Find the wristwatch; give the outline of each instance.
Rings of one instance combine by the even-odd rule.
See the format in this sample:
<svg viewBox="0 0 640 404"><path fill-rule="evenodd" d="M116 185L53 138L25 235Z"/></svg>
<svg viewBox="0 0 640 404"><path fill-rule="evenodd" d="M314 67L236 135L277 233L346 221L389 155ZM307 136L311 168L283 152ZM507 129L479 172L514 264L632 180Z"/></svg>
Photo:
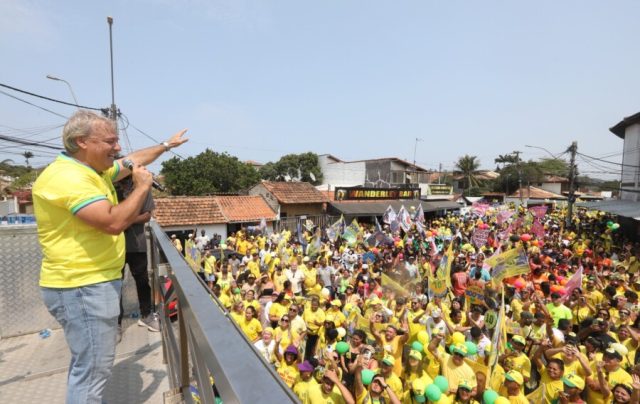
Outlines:
<svg viewBox="0 0 640 404"><path fill-rule="evenodd" d="M169 143L165 141L166 142L162 142L161 145L164 146L165 150L165 151L169 151L171 147L170 147Z"/></svg>

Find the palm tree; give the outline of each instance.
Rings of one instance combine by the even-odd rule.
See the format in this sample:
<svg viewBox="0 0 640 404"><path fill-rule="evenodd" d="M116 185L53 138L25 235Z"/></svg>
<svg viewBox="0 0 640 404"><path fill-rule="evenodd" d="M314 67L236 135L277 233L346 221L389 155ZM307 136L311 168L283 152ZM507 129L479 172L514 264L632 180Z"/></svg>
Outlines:
<svg viewBox="0 0 640 404"><path fill-rule="evenodd" d="M25 151L22 155L25 159L27 167L31 168L30 167L29 160L30 159L34 157L34 154L33 153L29 151Z"/></svg>
<svg viewBox="0 0 640 404"><path fill-rule="evenodd" d="M468 190L473 186L478 186L479 182L475 176L475 173L480 166L480 162L477 158L477 156L463 155L465 156L460 157L456 163L455 166L458 172L462 174L464 179L464 189L468 195Z"/></svg>
<svg viewBox="0 0 640 404"><path fill-rule="evenodd" d="M497 164L503 164L503 166L501 167L497 166L497 171L500 171L500 169L508 165L512 164L516 164L519 162L519 158L517 154L506 154L504 155L499 155L496 159L495 157L494 162Z"/></svg>

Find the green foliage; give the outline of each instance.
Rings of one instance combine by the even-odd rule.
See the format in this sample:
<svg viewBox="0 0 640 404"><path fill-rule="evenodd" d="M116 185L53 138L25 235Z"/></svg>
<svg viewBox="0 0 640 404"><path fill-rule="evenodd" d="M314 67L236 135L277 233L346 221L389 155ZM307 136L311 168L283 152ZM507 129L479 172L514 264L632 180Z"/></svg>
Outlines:
<svg viewBox="0 0 640 404"><path fill-rule="evenodd" d="M27 167L20 165L15 165L9 164L9 160L5 160L0 163L0 175L16 178L26 173L31 171L31 169Z"/></svg>
<svg viewBox="0 0 640 404"><path fill-rule="evenodd" d="M273 181L284 181L294 179L305 182L309 182L315 185L321 184L323 177L317 154L310 152L299 154L290 154L283 156L275 163L269 162L260 168L260 175L262 179Z"/></svg>
<svg viewBox="0 0 640 404"><path fill-rule="evenodd" d="M543 181L545 173L539 163L532 161L518 163L516 164L507 165L500 171L500 175L493 185L493 190L497 192L506 192L510 194L514 193L518 189L520 174L523 187L529 184L541 182Z"/></svg>
<svg viewBox="0 0 640 404"><path fill-rule="evenodd" d="M249 164L241 162L237 157L224 153L218 153L206 148L205 151L196 156L181 160L175 157L162 163L162 168L161 172L164 176L167 187L172 195L204 195L219 192L237 192L255 185L260 179L259 173Z"/></svg>
<svg viewBox="0 0 640 404"><path fill-rule="evenodd" d="M566 161L561 159L543 158L537 164L542 172L546 174L549 174L567 178L569 175L569 163Z"/></svg>
<svg viewBox="0 0 640 404"><path fill-rule="evenodd" d="M480 186L480 181L475 177L475 173L480 166L480 162L477 158L477 156L464 155L458 159L455 165L456 171L463 175L464 187L465 191L465 195L469 196L469 192L470 188L476 188Z"/></svg>

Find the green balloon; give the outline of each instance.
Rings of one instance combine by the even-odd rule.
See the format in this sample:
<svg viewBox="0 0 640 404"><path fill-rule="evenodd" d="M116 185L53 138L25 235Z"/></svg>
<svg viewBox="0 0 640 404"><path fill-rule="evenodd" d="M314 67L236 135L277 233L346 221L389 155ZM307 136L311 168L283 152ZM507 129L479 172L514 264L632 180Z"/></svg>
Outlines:
<svg viewBox="0 0 640 404"><path fill-rule="evenodd" d="M606 223L607 227L611 227L614 223L615 222L609 221Z"/></svg>
<svg viewBox="0 0 640 404"><path fill-rule="evenodd" d="M492 390L486 390L483 394L483 400L485 404L494 404L495 400L499 397L498 393Z"/></svg>
<svg viewBox="0 0 640 404"><path fill-rule="evenodd" d="M440 398L442 395L442 391L434 384L430 384L425 390L425 395L429 400L433 402L437 402Z"/></svg>
<svg viewBox="0 0 640 404"><path fill-rule="evenodd" d="M418 341L416 341L412 343L411 348L419 352L423 352L424 347L422 343Z"/></svg>
<svg viewBox="0 0 640 404"><path fill-rule="evenodd" d="M361 372L361 376L363 385L368 386L372 381L375 375L375 371L368 369L363 369Z"/></svg>
<svg viewBox="0 0 640 404"><path fill-rule="evenodd" d="M473 355L477 354L477 348L476 344L471 341L466 341L465 344L467 349L468 355Z"/></svg>
<svg viewBox="0 0 640 404"><path fill-rule="evenodd" d="M215 397L215 404L223 404L223 400L219 397Z"/></svg>
<svg viewBox="0 0 640 404"><path fill-rule="evenodd" d="M343 341L341 341L336 344L336 351L341 355L342 355L349 351L349 344Z"/></svg>
<svg viewBox="0 0 640 404"><path fill-rule="evenodd" d="M449 389L449 385L448 381L444 376L440 375L439 375L435 377L433 385L434 383L444 395L447 393Z"/></svg>

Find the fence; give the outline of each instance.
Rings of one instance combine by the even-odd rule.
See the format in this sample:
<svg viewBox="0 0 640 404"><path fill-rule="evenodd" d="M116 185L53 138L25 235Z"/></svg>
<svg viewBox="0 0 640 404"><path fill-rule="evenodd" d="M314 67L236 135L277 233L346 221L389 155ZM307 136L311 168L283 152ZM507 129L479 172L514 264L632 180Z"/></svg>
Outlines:
<svg viewBox="0 0 640 404"><path fill-rule="evenodd" d="M194 403L191 393L193 387L197 388L200 402L207 404L216 403L210 377L215 381L215 385L224 403L298 403L297 398L248 340L200 279L194 273L157 223L151 221L151 260L154 273L154 293L161 317L164 355L168 368L170 387L188 403Z"/></svg>

